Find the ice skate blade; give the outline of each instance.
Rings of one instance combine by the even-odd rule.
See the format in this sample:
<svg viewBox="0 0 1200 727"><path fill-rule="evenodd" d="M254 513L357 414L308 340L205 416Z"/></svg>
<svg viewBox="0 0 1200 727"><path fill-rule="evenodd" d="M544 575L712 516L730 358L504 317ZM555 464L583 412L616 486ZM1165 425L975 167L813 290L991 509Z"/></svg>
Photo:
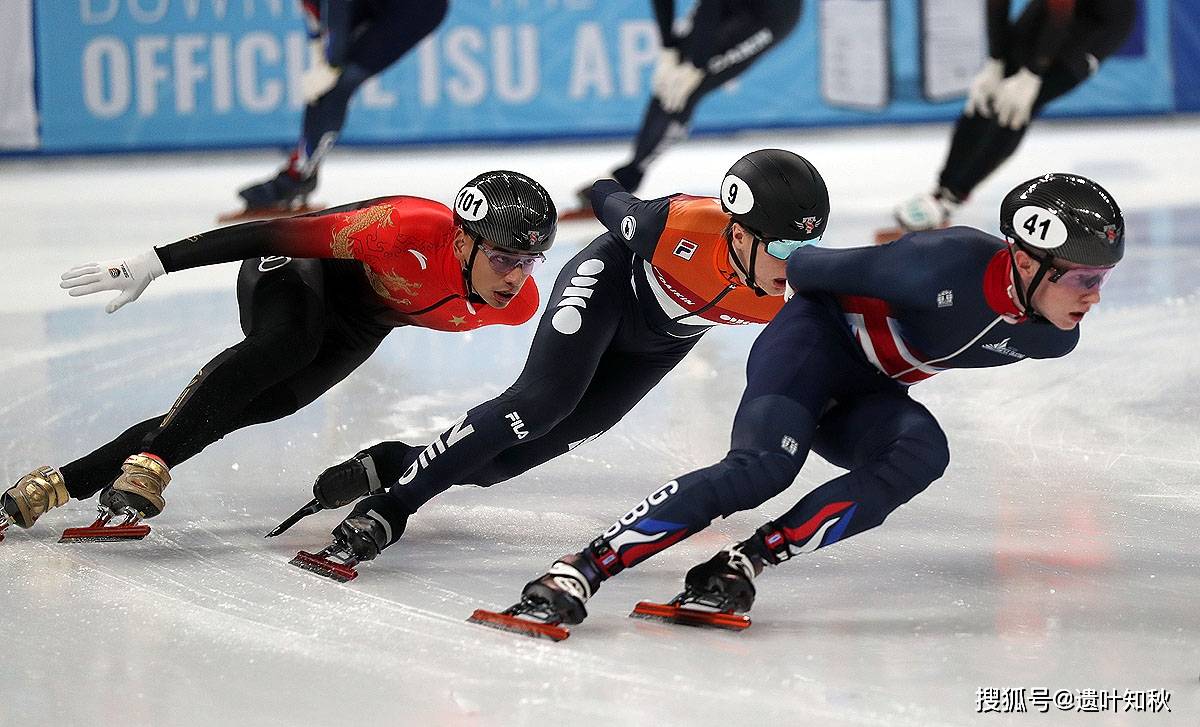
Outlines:
<svg viewBox="0 0 1200 727"><path fill-rule="evenodd" d="M635 606L629 617L661 621L674 624L739 631L746 629L752 624L748 615L719 611L715 612L688 608L683 606L642 601Z"/></svg>
<svg viewBox="0 0 1200 727"><path fill-rule="evenodd" d="M151 529L148 525L138 524L109 526L103 525L100 519L91 525L83 527L69 528L63 531L60 537L59 543L86 542L109 542L135 540L143 539L150 533Z"/></svg>
<svg viewBox="0 0 1200 727"><path fill-rule="evenodd" d="M478 608L466 621L488 627L534 638L543 638L557 642L569 638L570 632L562 626L537 622L502 613L493 612Z"/></svg>
<svg viewBox="0 0 1200 727"><path fill-rule="evenodd" d="M217 219L218 223L225 224L237 222L280 218L306 214L323 210L326 206L322 204L304 204L294 208L283 207L248 208L220 214Z"/></svg>
<svg viewBox="0 0 1200 727"><path fill-rule="evenodd" d="M334 562L317 554L301 551L289 563L300 568L328 578L340 583L345 583L355 579L359 575L352 566Z"/></svg>
<svg viewBox="0 0 1200 727"><path fill-rule="evenodd" d="M558 222L589 221L595 220L595 213L591 207L582 207L558 213Z"/></svg>

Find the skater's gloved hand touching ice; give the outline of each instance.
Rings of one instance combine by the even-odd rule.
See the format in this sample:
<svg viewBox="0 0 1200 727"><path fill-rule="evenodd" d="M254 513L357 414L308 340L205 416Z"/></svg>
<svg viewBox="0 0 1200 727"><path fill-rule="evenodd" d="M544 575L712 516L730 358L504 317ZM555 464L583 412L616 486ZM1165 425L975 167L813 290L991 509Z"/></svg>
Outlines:
<svg viewBox="0 0 1200 727"><path fill-rule="evenodd" d="M70 296L76 297L110 290L120 292L105 307L106 312L112 313L131 301L136 300L153 280L165 274L165 268L154 249L138 256L76 266L62 274L60 287L67 290Z"/></svg>
<svg viewBox="0 0 1200 727"><path fill-rule="evenodd" d="M1015 74L1003 80L996 92L993 103L997 121L1000 125L1014 130L1025 127L1030 120L1033 106L1040 91L1042 78L1027 68L1022 68Z"/></svg>
<svg viewBox="0 0 1200 727"><path fill-rule="evenodd" d="M1004 64L1002 60L989 58L981 70L972 81L964 111L965 116L979 116L987 118L991 116L993 100L997 90L1004 79Z"/></svg>

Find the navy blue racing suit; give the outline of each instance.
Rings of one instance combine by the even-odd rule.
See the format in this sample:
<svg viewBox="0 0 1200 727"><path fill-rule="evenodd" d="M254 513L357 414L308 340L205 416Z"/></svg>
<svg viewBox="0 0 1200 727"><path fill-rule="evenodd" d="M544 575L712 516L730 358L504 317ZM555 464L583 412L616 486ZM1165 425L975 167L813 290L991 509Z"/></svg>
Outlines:
<svg viewBox="0 0 1200 727"><path fill-rule="evenodd" d="M600 558L605 576L639 562L708 526L715 518L754 508L790 486L811 450L848 472L817 487L769 526L775 537L769 543L780 559L810 551L872 528L942 475L950 460L946 437L930 411L909 396L908 386L946 369L1002 366L1028 358L1055 358L1071 352L1078 340L1078 328L1065 332L1043 320L1024 317L1010 297L1011 259L1007 243L975 229L957 227L910 234L887 246L844 249L802 248L789 257L788 280L796 293L758 337L747 361L747 385L734 420L730 450L719 463L684 475L660 487L602 534L617 557Z"/></svg>

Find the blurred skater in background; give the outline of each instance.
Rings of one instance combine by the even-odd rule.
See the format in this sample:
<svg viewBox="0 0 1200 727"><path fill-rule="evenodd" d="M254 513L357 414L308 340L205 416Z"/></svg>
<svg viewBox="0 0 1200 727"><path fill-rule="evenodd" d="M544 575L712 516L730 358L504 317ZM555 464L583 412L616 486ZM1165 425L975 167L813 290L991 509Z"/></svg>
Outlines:
<svg viewBox="0 0 1200 727"><path fill-rule="evenodd" d="M674 24L675 0L652 0L661 36L662 50L652 78L652 95L635 142L632 158L609 174L630 194L637 190L651 162L670 146L686 137L690 121L699 102L711 92L740 75L772 48L785 39L797 25L803 6L802 0L697 0L678 33ZM577 191L578 209L562 214L564 220L591 216L590 182Z"/></svg>
<svg viewBox="0 0 1200 727"><path fill-rule="evenodd" d="M1030 123L1049 102L1071 91L1094 74L1103 60L1119 48L1130 33L1135 15L1135 0L1032 0L1015 21L1010 21L1010 0L987 0L987 18L989 58L970 86L968 98L954 131L949 152L935 188L899 204L894 211L897 228L879 231L877 242L885 242L907 232L949 226L951 217L977 186L1015 152Z"/></svg>
<svg viewBox="0 0 1200 727"><path fill-rule="evenodd" d="M364 82L389 67L438 27L446 15L448 0L302 0L309 36L310 60L301 83L306 102L301 135L286 164L274 177L241 189L238 194L246 204L245 210L222 217L222 222L312 211L307 200L317 186L319 165L341 132L352 96Z"/></svg>

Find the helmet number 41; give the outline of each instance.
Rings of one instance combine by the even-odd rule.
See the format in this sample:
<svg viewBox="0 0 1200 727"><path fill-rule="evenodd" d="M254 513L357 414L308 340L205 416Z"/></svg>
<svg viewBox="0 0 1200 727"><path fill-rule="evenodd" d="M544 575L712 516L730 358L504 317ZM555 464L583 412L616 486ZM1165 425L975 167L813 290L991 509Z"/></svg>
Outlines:
<svg viewBox="0 0 1200 727"><path fill-rule="evenodd" d="M1024 206L1018 210L1014 217L1014 227L1024 242L1035 247L1046 249L1057 248L1067 241L1067 228L1058 216L1043 208L1034 206Z"/></svg>

